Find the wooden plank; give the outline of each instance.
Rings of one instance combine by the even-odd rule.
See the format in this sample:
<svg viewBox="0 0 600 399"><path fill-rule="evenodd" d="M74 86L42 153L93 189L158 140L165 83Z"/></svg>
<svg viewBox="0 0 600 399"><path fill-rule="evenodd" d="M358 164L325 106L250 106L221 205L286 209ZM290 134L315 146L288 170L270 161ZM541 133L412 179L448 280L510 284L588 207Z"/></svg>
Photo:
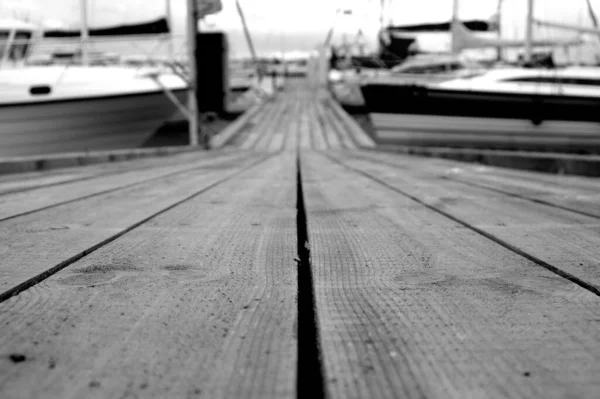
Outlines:
<svg viewBox="0 0 600 399"><path fill-rule="evenodd" d="M260 138L269 128L272 124L280 109L280 105L278 102L274 102L270 101L263 109L262 112L267 112L267 113L262 123L257 124L252 127L246 131L243 138L240 138L239 147L246 150L253 148Z"/></svg>
<svg viewBox="0 0 600 399"><path fill-rule="evenodd" d="M193 153L188 152L155 158L140 158L128 161L104 163L66 168L53 169L45 171L40 171L0 175L0 195L29 190L83 180L100 176L123 172L127 171L161 167L178 164L188 161L197 160L204 157L209 158L213 157L216 153L199 152Z"/></svg>
<svg viewBox="0 0 600 399"><path fill-rule="evenodd" d="M327 116L323 106L322 105L315 108L318 112L319 120L323 127L323 133L326 140L330 149L338 149L342 148L342 144L338 136L335 132L335 127L331 124L329 119Z"/></svg>
<svg viewBox="0 0 600 399"><path fill-rule="evenodd" d="M27 156L5 157L0 158L0 174L23 173L43 170L47 171L52 169L73 167L110 162L115 162L152 157L161 157L190 152L198 152L198 149L194 149L184 146L163 146L159 147L135 148L113 150L108 150L81 152L57 153Z"/></svg>
<svg viewBox="0 0 600 399"><path fill-rule="evenodd" d="M558 208L542 205L521 199L447 180L407 167L399 173L398 169L375 162L352 157L350 153L338 156L346 164L365 173L391 187L417 199L437 210L460 221L470 228L512 249L548 268L600 294L600 270L597 266L600 258L600 220Z"/></svg>
<svg viewBox="0 0 600 399"><path fill-rule="evenodd" d="M155 218L38 285L0 305L0 320L2 324L0 370L0 396L4 398L30 397L65 398L141 397L146 398L294 398L297 349L295 333L296 255L294 156L279 156L258 167ZM8 357L10 353L24 355L25 361L15 364Z"/></svg>
<svg viewBox="0 0 600 399"><path fill-rule="evenodd" d="M291 119L293 110L292 107L292 102L286 101L284 110L276 129L274 129L274 133L270 141L267 145L269 151L278 151L283 149L286 138L286 131Z"/></svg>
<svg viewBox="0 0 600 399"><path fill-rule="evenodd" d="M345 131L352 136L353 141L356 142L359 147L368 148L372 148L376 147L374 140L366 133L353 117L348 114L329 94L325 100L331 111L340 121L345 128Z"/></svg>
<svg viewBox="0 0 600 399"><path fill-rule="evenodd" d="M243 154L234 159L214 163L213 168L202 171L197 170L168 177L114 192L63 205L0 223L0 296L12 295L20 290L23 284L27 286L74 261L105 241L113 239L155 214L242 171L263 159L265 155L253 154Z"/></svg>
<svg viewBox="0 0 600 399"><path fill-rule="evenodd" d="M317 112L316 108L320 105L317 104L313 104L310 108L310 115L311 129L313 130L314 134L315 141L314 148L318 150L327 150L327 141L325 141L325 134L323 131L323 129L319 123Z"/></svg>
<svg viewBox="0 0 600 399"><path fill-rule="evenodd" d="M311 149L311 135L310 128L308 122L307 112L308 102L306 99L302 99L300 111L296 117L299 121L299 148L304 149Z"/></svg>
<svg viewBox="0 0 600 399"><path fill-rule="evenodd" d="M182 159L161 168L155 163L156 167L133 167L131 170L124 165L121 173L113 173L96 177L92 179L81 180L70 183L52 186L0 196L0 221L15 217L60 204L91 196L98 195L148 181L183 172L202 169L211 170L215 164L230 163L239 159L240 155L232 152L216 152L212 155Z"/></svg>
<svg viewBox="0 0 600 399"><path fill-rule="evenodd" d="M299 144L299 130L300 128L298 120L295 118L291 118L288 122L286 129L288 136L285 145L285 149L288 151L296 151ZM300 111L301 107L300 102L296 101L293 108L292 114L295 114Z"/></svg>
<svg viewBox="0 0 600 399"><path fill-rule="evenodd" d="M323 150L327 149L327 144L325 139L323 130L321 126L318 121L318 116L316 108L322 105L315 101L310 104L309 111L309 115L310 127L313 134L314 141L313 142L313 147L318 150Z"/></svg>
<svg viewBox="0 0 600 399"><path fill-rule="evenodd" d="M303 152L302 169L312 263L327 387L331 398L532 398L597 397L600 368L599 297L467 229L463 226L358 174L311 153Z"/></svg>
<svg viewBox="0 0 600 399"><path fill-rule="evenodd" d="M356 149L357 147L345 128L329 108L324 108L324 113L328 122L330 126L332 126L331 130L332 134L337 134L341 143L344 148L351 149Z"/></svg>
<svg viewBox="0 0 600 399"><path fill-rule="evenodd" d="M467 164L459 162L426 158L402 156L377 152L373 154L364 154L367 159L374 159L400 167L406 167L441 176L445 178L502 192L508 194L533 200L600 217L600 181L596 178L559 175L511 170L503 168Z"/></svg>
<svg viewBox="0 0 600 399"><path fill-rule="evenodd" d="M268 151L270 147L276 133L280 128L281 124L287 119L289 118L288 111L289 113L289 104L286 100L281 101L280 99L281 103L278 112L273 121L266 130L256 143L253 148L255 150L261 150Z"/></svg>
<svg viewBox="0 0 600 399"><path fill-rule="evenodd" d="M233 141L233 138L243 132L243 130L248 128L249 122L255 118L255 116L261 112L264 103L260 103L254 105L248 109L241 115L232 122L218 134L210 138L210 148L217 149L222 147Z"/></svg>

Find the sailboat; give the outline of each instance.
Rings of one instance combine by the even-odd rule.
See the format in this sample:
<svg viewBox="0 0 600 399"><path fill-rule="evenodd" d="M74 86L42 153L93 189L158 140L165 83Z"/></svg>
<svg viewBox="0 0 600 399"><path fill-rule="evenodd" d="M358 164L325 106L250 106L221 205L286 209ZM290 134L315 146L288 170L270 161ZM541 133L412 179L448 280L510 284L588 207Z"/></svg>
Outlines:
<svg viewBox="0 0 600 399"><path fill-rule="evenodd" d="M464 146L506 148L550 148L561 150L600 148L600 77L599 68L569 67L560 69L504 68L493 70L467 78L461 78L433 84L412 85L368 82L361 87L373 124L381 141L407 145ZM527 21L526 56L530 61L534 42L532 38L533 0L529 0ZM494 41L489 44L494 47L501 43Z"/></svg>
<svg viewBox="0 0 600 399"><path fill-rule="evenodd" d="M39 27L17 21L4 20L0 24L0 37L8 37L0 46L2 61L0 77L0 157L69 152L131 148L141 146L161 125L175 114L185 99L188 83L174 73L148 68L107 67L89 65L85 42L89 36L86 20L86 0L82 0L83 27L81 32L82 44L82 65L63 65L27 66L26 62Z"/></svg>

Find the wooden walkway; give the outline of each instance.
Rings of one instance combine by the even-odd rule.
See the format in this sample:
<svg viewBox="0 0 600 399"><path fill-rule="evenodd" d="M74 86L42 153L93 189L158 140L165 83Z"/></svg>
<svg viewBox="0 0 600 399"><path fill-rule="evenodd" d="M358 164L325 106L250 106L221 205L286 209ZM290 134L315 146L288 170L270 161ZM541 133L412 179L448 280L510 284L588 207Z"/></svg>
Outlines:
<svg viewBox="0 0 600 399"><path fill-rule="evenodd" d="M0 177L0 398L505 398L600 398L600 185L597 179L536 174L441 160L394 155L360 147L368 140L353 133L321 94L297 86L263 107L225 150Z"/></svg>

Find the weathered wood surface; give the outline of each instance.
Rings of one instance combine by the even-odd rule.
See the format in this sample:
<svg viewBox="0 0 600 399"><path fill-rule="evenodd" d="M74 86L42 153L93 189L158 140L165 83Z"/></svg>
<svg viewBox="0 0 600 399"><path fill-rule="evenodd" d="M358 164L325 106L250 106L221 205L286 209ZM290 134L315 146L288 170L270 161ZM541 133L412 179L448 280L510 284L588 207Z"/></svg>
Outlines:
<svg viewBox="0 0 600 399"><path fill-rule="evenodd" d="M554 205L589 215L600 217L600 180L595 178L576 176L563 176L536 172L520 171L497 167L462 163L432 158L401 156L378 152L371 154L362 154L372 160L376 158L378 162L382 162L401 167L409 167L434 174L447 179L459 181L468 184L487 188L492 190L542 203Z"/></svg>
<svg viewBox="0 0 600 399"><path fill-rule="evenodd" d="M355 149L369 140L365 133L358 137L356 132L349 132L330 108L324 106L325 94L319 91L312 91L305 88L296 88L295 90L266 104L263 108L263 116L255 120L234 139L234 143L242 149L247 150L275 151L283 149L315 149L320 150L346 148Z"/></svg>
<svg viewBox="0 0 600 399"><path fill-rule="evenodd" d="M144 158L119 162L103 163L90 165L22 173L15 173L0 175L0 195L16 192L29 190L72 182L80 181L105 175L135 171L149 168L164 167L170 165L185 163L185 162L204 158L208 159L218 155L223 154L232 150L222 150L217 152L199 152L174 154L167 157L151 158Z"/></svg>
<svg viewBox="0 0 600 399"><path fill-rule="evenodd" d="M439 214L319 155L302 153L302 165L310 244L327 386L332 398L402 397L413 398L468 398L595 397L600 387L600 311L598 297Z"/></svg>
<svg viewBox="0 0 600 399"><path fill-rule="evenodd" d="M20 283L27 286L45 277L47 273L62 268L105 242L114 238L179 202L229 178L264 159L266 155L258 154L240 155L235 159L226 159L220 162L214 160L210 169L189 171L129 187L116 191L87 198L5 221L0 224L0 257L2 264L0 271L0 293L12 290L19 290ZM86 183L93 186L94 180Z"/></svg>
<svg viewBox="0 0 600 399"><path fill-rule="evenodd" d="M405 194L416 198L437 210L453 217L472 228L505 245L526 254L567 277L575 279L600 295L600 268L598 268L600 241L600 220L556 207L539 204L523 199L441 178L432 174L424 173L417 167L406 166L401 170L346 153L335 157L347 165L371 176Z"/></svg>
<svg viewBox="0 0 600 399"><path fill-rule="evenodd" d="M294 398L296 353L295 320L296 272L294 258L296 252L294 156L279 155L155 218L23 293L0 304L1 344L3 356L0 360L0 397L5 398L42 397L126 397L287 398ZM25 361L15 363L9 359L9 354L25 356Z"/></svg>
<svg viewBox="0 0 600 399"><path fill-rule="evenodd" d="M46 185L41 183L41 187L37 189L33 186L26 190L0 195L0 220L4 220L27 214L38 210L77 200L81 198L105 194L121 189L186 172L198 171L202 169L211 170L216 163L230 162L232 166L243 155L239 153L228 153L200 156L179 161L173 165L168 164L152 166L148 164L144 164L131 170L123 169L90 176L72 182L66 181L61 184Z"/></svg>
<svg viewBox="0 0 600 399"><path fill-rule="evenodd" d="M321 368L304 369L321 361L326 390L332 398L408 397L431 398L529 397L597 398L600 386L600 297L594 294L600 286L600 228L597 180L535 174L357 149L366 143L331 106L325 106L323 92L294 85L249 118L226 150L26 175L23 181L0 176L0 397L117 397L292 398L310 389ZM303 236L306 209L313 284L305 285L307 257L296 245ZM296 155L301 157L302 185L296 179ZM312 286L315 290L316 308L306 307ZM304 197L296 213L298 187L303 187ZM312 320L318 320L316 337L310 334Z"/></svg>

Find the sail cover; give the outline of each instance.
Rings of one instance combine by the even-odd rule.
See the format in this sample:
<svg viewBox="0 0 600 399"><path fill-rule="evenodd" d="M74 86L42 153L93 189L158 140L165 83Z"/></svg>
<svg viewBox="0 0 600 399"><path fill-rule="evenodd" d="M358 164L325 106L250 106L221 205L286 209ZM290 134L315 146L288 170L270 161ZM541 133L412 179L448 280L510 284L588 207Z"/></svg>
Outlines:
<svg viewBox="0 0 600 399"><path fill-rule="evenodd" d="M202 18L207 15L218 13L222 10L222 5L221 0L196 0L196 2L198 13L198 18Z"/></svg>
<svg viewBox="0 0 600 399"><path fill-rule="evenodd" d="M169 33L170 31L168 23L165 17L157 20L142 23L112 26L100 28L93 28L89 30L89 34L91 37L98 36L119 36L136 35L153 34L153 35ZM77 37L81 35L80 30L49 30L44 32L44 37L54 38Z"/></svg>
<svg viewBox="0 0 600 399"><path fill-rule="evenodd" d="M449 32L451 29L451 22L446 22L444 23L434 23L411 25L395 26L391 26L387 28L389 31L410 32ZM479 20L474 20L464 21L463 23L469 30L483 32L498 31L498 23L493 19L489 21Z"/></svg>

